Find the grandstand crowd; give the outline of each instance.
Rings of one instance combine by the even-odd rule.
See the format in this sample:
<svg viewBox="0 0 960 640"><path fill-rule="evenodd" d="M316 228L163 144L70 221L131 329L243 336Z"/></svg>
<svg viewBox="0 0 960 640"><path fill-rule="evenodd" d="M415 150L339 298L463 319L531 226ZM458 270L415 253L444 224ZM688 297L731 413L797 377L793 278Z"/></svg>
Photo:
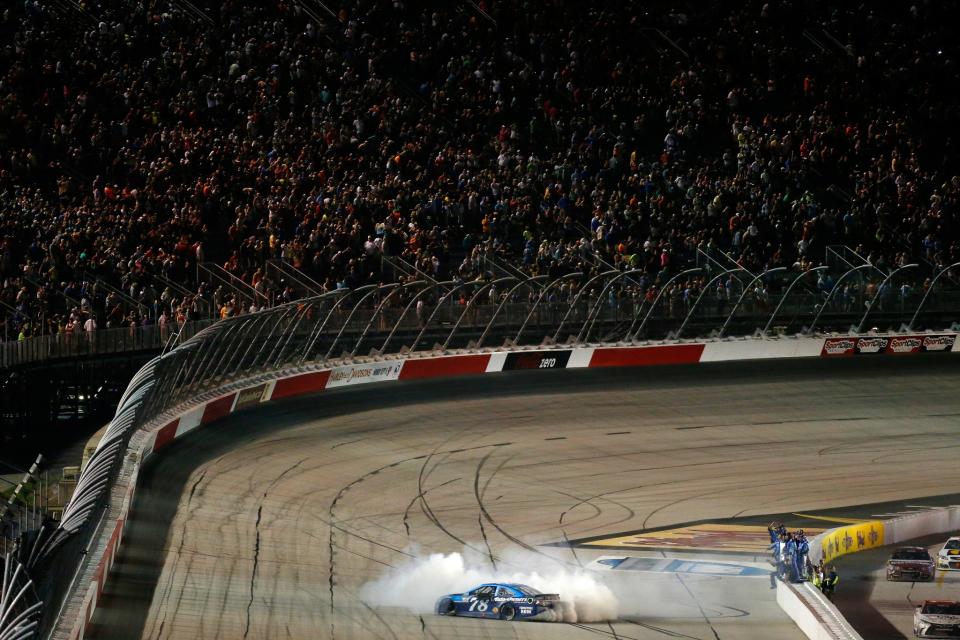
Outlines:
<svg viewBox="0 0 960 640"><path fill-rule="evenodd" d="M246 304L198 276L201 266L212 261L262 294L253 306L285 302L297 294L268 273L267 261L282 258L329 290L394 279L381 256L401 258L434 278L484 278L484 257L492 254L532 275L633 268L645 270L638 295L647 295L702 252L723 252L752 272L784 265L803 270L822 263L827 245L845 245L885 271L919 261L918 288L936 270L960 260L958 239L957 80L956 2L842 3L813 0L718 2L571 2L567 0L376 0L239 2L235 0L87 0L17 0L0 12L0 298L6 338L190 320L211 313L223 317L250 311ZM703 277L676 283L677 291L698 291Z"/></svg>

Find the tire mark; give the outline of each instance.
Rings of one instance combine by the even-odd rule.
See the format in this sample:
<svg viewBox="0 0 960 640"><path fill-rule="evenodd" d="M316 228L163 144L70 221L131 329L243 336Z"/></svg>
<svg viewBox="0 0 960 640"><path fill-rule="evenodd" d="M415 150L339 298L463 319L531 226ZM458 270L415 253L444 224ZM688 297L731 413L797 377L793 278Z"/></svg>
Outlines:
<svg viewBox="0 0 960 640"><path fill-rule="evenodd" d="M488 539L483 522L483 518L481 514L478 513L478 523L483 541L486 547L489 560L494 571L498 570L497 569L496 559L493 552Z"/></svg>
<svg viewBox="0 0 960 640"><path fill-rule="evenodd" d="M427 456L422 455L399 460L379 467L355 479L346 485L341 487L330 504L328 510L328 583L330 622L330 640L336 639L336 630L334 613L336 608L335 601L335 588L336 582L335 569L336 547L334 539L337 529L335 512L338 504L350 489L385 470L410 461L422 459Z"/></svg>
<svg viewBox="0 0 960 640"><path fill-rule="evenodd" d="M358 598L358 600L388 631L393 640L399 640L391 625L385 621L381 615L363 599Z"/></svg>
<svg viewBox="0 0 960 640"><path fill-rule="evenodd" d="M592 498L582 499L562 491L554 491L559 494L577 501L573 506L563 511L560 515L558 521L558 525L563 525L565 516L571 511L582 505L586 505L594 509L595 513L591 516L579 521L578 523L586 522L600 516L603 510L592 502Z"/></svg>
<svg viewBox="0 0 960 640"><path fill-rule="evenodd" d="M538 555L548 558L552 561L564 566L569 566L570 563L560 560L521 540L512 535L498 525L495 519L490 515L485 506L480 489L480 477L483 467L494 451L490 451L481 459L477 466L474 477L474 493L482 516L491 525L506 538L521 547ZM488 486L495 473L487 481Z"/></svg>
<svg viewBox="0 0 960 640"><path fill-rule="evenodd" d="M420 614L419 619L421 626L421 631L424 636L428 635L435 640L439 640L435 634L428 628L424 619Z"/></svg>
<svg viewBox="0 0 960 640"><path fill-rule="evenodd" d="M258 508L255 526L255 538L253 567L250 578L249 589L249 598L246 609L246 622L243 637L247 638L249 633L251 621L251 609L253 604L255 589L255 583L259 566L259 560L261 536L260 527L262 516L263 505L261 504ZM265 491L264 496L267 496Z"/></svg>
<svg viewBox="0 0 960 640"><path fill-rule="evenodd" d="M624 618L620 621L633 624L669 637L680 638L691 640L701 640L700 638L671 630L655 626L651 624L628 618Z"/></svg>
<svg viewBox="0 0 960 640"><path fill-rule="evenodd" d="M416 503L424 497L428 492L442 487L462 479L462 477L457 477L434 487L425 490L415 496L409 503L403 513L402 521L407 536L410 537L409 515L410 511Z"/></svg>
<svg viewBox="0 0 960 640"><path fill-rule="evenodd" d="M162 615L160 619L160 626L156 637L161 639L168 612L168 607L177 577L179 566L182 560L187 534L188 525L193 518L194 508L192 504L193 499L200 484L205 478L210 466L221 460L222 456L203 468L198 478L193 484L187 501L185 518L180 529L181 534L174 563L163 594L160 599ZM186 572L184 580L186 580L193 562L192 555L185 568ZM178 605L183 595L181 588Z"/></svg>
<svg viewBox="0 0 960 640"><path fill-rule="evenodd" d="M684 502L712 495L720 494L729 492L731 487L724 487L726 488L706 492L684 497L664 504L649 512L641 524L641 529L646 530L648 521L655 515L666 509L677 505ZM782 481L778 482L764 483L759 484L755 483L751 485L753 489L772 486L781 485Z"/></svg>
<svg viewBox="0 0 960 640"><path fill-rule="evenodd" d="M639 640L641 639L630 636L619 636L613 629L612 625L610 625L610 631L603 630L580 623L563 623L568 626L576 628L617 640Z"/></svg>
<svg viewBox="0 0 960 640"><path fill-rule="evenodd" d="M687 592L696 605L702 616L704 621L710 629L714 636L715 640L720 640L720 637L718 633L698 600L694 595L692 591L683 579L680 573L676 573L675 575L680 583Z"/></svg>

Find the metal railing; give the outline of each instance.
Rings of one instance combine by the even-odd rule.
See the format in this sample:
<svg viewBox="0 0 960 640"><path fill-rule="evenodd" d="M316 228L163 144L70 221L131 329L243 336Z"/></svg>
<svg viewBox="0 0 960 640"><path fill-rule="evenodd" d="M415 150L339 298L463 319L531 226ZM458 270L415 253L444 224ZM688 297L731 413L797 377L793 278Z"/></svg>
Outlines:
<svg viewBox="0 0 960 640"><path fill-rule="evenodd" d="M142 425L172 407L235 380L292 368L350 362L359 357L381 358L388 354L535 345L624 343L665 338L812 332L813 328L846 332L870 324L894 330L949 326L960 308L960 289L947 286L944 269L924 289L909 285L897 271L885 276L879 286L858 277L869 265L860 265L825 284L826 267L801 273L777 267L749 277L738 266L708 273L700 267L673 274L661 274L644 290L637 283L638 270L571 273L555 278L513 275L467 282L412 281L340 290L217 322L199 321L180 327L121 329L89 335L49 336L2 346L5 363L138 349L164 350L134 376L101 442L77 482L77 488L59 523L47 523L22 538L23 569L39 584L43 601L60 604L67 592L65 567L79 567L108 503L108 497L132 434ZM40 625L45 631L54 622L46 609Z"/></svg>
<svg viewBox="0 0 960 640"><path fill-rule="evenodd" d="M89 331L80 331L38 336L18 341L0 342L0 368L9 368L38 362L131 352L160 350L174 336L179 335L182 341L217 321L212 319L185 322L181 325L173 322L163 325L155 325Z"/></svg>

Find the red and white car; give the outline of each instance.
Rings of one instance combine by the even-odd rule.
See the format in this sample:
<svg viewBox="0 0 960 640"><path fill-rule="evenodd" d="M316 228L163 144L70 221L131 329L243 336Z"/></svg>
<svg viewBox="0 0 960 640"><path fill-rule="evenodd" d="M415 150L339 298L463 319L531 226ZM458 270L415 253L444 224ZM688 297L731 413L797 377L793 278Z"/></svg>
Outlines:
<svg viewBox="0 0 960 640"><path fill-rule="evenodd" d="M886 572L886 580L928 581L933 580L935 575L935 562L925 547L902 547L896 549L888 560Z"/></svg>

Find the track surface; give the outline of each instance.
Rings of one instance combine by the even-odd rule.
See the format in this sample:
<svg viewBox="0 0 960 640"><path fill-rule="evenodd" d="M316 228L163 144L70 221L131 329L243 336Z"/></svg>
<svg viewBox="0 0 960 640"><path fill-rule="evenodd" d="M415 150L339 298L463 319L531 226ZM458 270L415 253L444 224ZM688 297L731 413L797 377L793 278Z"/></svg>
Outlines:
<svg viewBox="0 0 960 640"><path fill-rule="evenodd" d="M408 559L413 544L430 551L463 551L465 544L504 567L510 554L525 547L533 565L573 565L590 560L589 551L538 547L542 543L703 519L818 509L939 494L960 480L955 451L960 400L960 376L954 358L927 355L914 358L862 358L627 370L522 372L415 384L392 383L355 392L333 392L238 414L178 442L145 468L125 546L97 617L96 636L102 638L615 638L800 638L800 633L776 607L765 580L670 576L617 586L621 616L612 624L560 625L450 619L367 605L357 594L362 585ZM435 595L428 583L416 588Z"/></svg>

